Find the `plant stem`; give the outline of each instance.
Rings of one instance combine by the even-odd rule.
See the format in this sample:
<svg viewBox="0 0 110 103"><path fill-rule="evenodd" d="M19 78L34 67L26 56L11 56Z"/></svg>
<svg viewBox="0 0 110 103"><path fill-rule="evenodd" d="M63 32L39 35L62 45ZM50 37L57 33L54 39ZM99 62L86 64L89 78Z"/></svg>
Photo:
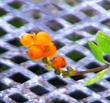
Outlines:
<svg viewBox="0 0 110 103"><path fill-rule="evenodd" d="M81 76L81 75L84 75L88 73L95 73L95 72L99 72L105 69L109 69L110 66L110 64L105 64L105 65L96 68L92 68L84 71L78 71L78 70L74 70L74 69L72 69L71 67L67 67L67 71L64 71L62 70L62 72L61 71L59 71L59 69L55 71L59 72L58 74L63 73L63 75L67 76L70 75L70 76ZM49 59L45 58L43 59L43 61L47 66L49 70L54 70L54 68L52 67L51 61ZM52 68L53 68L53 69ZM70 69L70 70L69 70Z"/></svg>
<svg viewBox="0 0 110 103"><path fill-rule="evenodd" d="M82 75L89 73L98 72L108 68L109 66L110 68L110 64L106 64L100 67L95 68L83 71L77 71L77 73L73 76L77 76Z"/></svg>

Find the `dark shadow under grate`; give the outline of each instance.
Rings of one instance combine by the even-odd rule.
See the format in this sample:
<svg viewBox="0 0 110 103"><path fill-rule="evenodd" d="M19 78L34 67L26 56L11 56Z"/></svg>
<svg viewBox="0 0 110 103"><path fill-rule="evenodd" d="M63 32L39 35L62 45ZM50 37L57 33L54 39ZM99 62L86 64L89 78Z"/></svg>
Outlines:
<svg viewBox="0 0 110 103"><path fill-rule="evenodd" d="M21 83L23 83L27 81L28 79L29 81L29 78L20 73L15 73L17 74L13 74L13 75L9 77L16 82Z"/></svg>
<svg viewBox="0 0 110 103"><path fill-rule="evenodd" d="M40 96L45 95L43 94L49 93L49 91L43 87L39 85L32 87L29 89L34 93Z"/></svg>
<svg viewBox="0 0 110 103"><path fill-rule="evenodd" d="M58 88L62 87L66 85L67 85L67 83L61 79L57 77L53 78L47 81L49 82L49 83Z"/></svg>
<svg viewBox="0 0 110 103"><path fill-rule="evenodd" d="M75 91L70 93L69 95L74 98L78 100L84 99L84 98L88 97L88 95L79 90L77 90Z"/></svg>
<svg viewBox="0 0 110 103"><path fill-rule="evenodd" d="M29 100L20 94L18 93L14 94L9 96L10 98L18 103L23 103Z"/></svg>
<svg viewBox="0 0 110 103"><path fill-rule="evenodd" d="M87 87L90 89L94 91L95 92L102 92L106 90L106 88L102 86L97 84L93 84L93 85Z"/></svg>
<svg viewBox="0 0 110 103"><path fill-rule="evenodd" d="M34 73L38 75L41 75L48 72L48 70L47 70L41 66L39 65L33 65L34 66L30 66L28 69Z"/></svg>

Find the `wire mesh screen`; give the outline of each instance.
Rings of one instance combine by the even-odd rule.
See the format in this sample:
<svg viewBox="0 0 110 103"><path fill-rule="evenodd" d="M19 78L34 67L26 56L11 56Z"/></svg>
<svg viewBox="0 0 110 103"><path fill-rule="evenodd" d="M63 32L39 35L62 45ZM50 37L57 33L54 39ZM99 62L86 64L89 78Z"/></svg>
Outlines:
<svg viewBox="0 0 110 103"><path fill-rule="evenodd" d="M91 73L84 76L72 77L68 78L64 78L55 74L54 71L48 71L44 64L41 62L34 62L27 57L26 53L26 49L23 48L19 42L19 38L26 33L29 33L43 31L49 32L53 38L56 45L58 49L60 54L65 56L68 61L69 65L80 70L86 70L103 65L95 60L89 49L87 45L87 40L94 40L96 36L94 35L100 30L110 34L110 1L108 0L0 0L0 103L110 103L110 77L109 75L103 80L98 84L96 84L86 87L83 83L90 78L94 77L97 73Z"/></svg>

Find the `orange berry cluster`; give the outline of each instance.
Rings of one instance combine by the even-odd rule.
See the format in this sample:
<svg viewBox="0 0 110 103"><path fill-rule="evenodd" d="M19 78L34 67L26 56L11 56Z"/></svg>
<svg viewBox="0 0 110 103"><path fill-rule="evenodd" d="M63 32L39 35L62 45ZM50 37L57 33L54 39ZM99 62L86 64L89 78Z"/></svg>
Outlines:
<svg viewBox="0 0 110 103"><path fill-rule="evenodd" d="M64 58L61 56L56 56L57 54L57 50L55 45L52 40L51 36L46 32L38 32L40 33L35 34L37 33L30 34L26 34L23 36L22 37L20 40L20 41L24 47L28 48L28 55L31 59L36 61L37 60L41 60L45 58L51 59L51 63L52 67L54 67L56 69L64 68L67 64L65 58Z"/></svg>
<svg viewBox="0 0 110 103"><path fill-rule="evenodd" d="M27 34L23 36L20 40L21 42L24 46L24 47L28 48L28 53L29 57L33 60L37 60L45 58L51 58L56 55L57 51L56 47L52 41L52 39L49 35L48 33L44 32L40 32L36 34Z"/></svg>

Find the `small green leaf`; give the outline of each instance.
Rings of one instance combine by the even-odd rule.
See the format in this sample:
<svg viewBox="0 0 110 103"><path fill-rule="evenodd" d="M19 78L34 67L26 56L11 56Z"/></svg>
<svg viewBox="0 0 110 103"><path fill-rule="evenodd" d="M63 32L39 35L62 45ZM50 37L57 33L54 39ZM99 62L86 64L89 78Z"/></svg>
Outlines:
<svg viewBox="0 0 110 103"><path fill-rule="evenodd" d="M72 69L68 71L68 75L71 76L72 76L76 75L77 71L74 69Z"/></svg>
<svg viewBox="0 0 110 103"><path fill-rule="evenodd" d="M98 35L96 41L98 45L106 54L110 54L110 36L109 36L106 34L102 32L98 32Z"/></svg>
<svg viewBox="0 0 110 103"><path fill-rule="evenodd" d="M94 42L89 42L88 44L92 52L96 59L103 63L107 63L106 62L103 57L104 56L104 52L101 50L101 48L97 46Z"/></svg>
<svg viewBox="0 0 110 103"><path fill-rule="evenodd" d="M51 66L49 65L46 65L49 71L53 70L55 69Z"/></svg>
<svg viewBox="0 0 110 103"><path fill-rule="evenodd" d="M92 84L100 82L106 75L108 71L108 69L105 69L103 70L98 73L97 74L95 77L89 80L84 84L87 86L92 85Z"/></svg>
<svg viewBox="0 0 110 103"><path fill-rule="evenodd" d="M69 77L68 72L68 71L61 70L61 72L64 78L65 77Z"/></svg>

